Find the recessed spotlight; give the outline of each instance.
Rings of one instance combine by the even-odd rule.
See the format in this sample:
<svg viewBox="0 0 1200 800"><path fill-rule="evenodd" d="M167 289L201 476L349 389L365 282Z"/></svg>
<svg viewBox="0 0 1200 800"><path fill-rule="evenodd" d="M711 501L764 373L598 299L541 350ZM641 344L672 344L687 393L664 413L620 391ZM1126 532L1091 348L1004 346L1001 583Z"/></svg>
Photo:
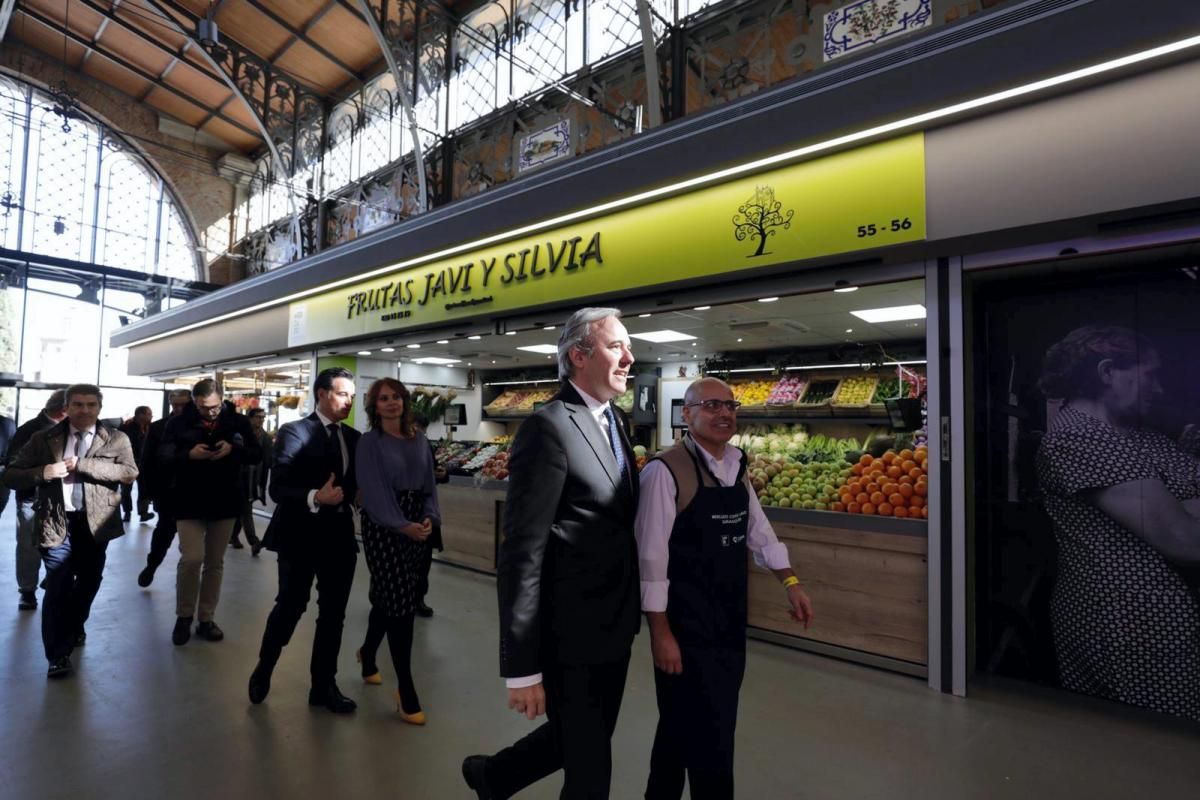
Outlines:
<svg viewBox="0 0 1200 800"><path fill-rule="evenodd" d="M449 340L443 339L441 340L437 340L437 344L441 345L445 345L449 343Z"/></svg>
<svg viewBox="0 0 1200 800"><path fill-rule="evenodd" d="M506 331L504 335L509 336L516 335L517 331Z"/></svg>
<svg viewBox="0 0 1200 800"><path fill-rule="evenodd" d="M544 326L543 330L548 331L552 331L556 329L556 326L552 325L546 325L548 326Z"/></svg>
<svg viewBox="0 0 1200 800"><path fill-rule="evenodd" d="M548 355L546 356L547 360L553 360L554 356Z"/></svg>
<svg viewBox="0 0 1200 800"><path fill-rule="evenodd" d="M482 338L481 335L470 335L467 339L474 340L479 340Z"/></svg>
<svg viewBox="0 0 1200 800"><path fill-rule="evenodd" d="M661 357L657 357L656 361L661 361L662 359Z"/></svg>
<svg viewBox="0 0 1200 800"><path fill-rule="evenodd" d="M372 351L363 350L357 352L357 355L364 356L368 356L372 355Z"/></svg>
<svg viewBox="0 0 1200 800"><path fill-rule="evenodd" d="M834 289L834 292L839 293L849 293L857 291L859 287L855 286L848 286Z"/></svg>
<svg viewBox="0 0 1200 800"><path fill-rule="evenodd" d="M774 296L770 297L762 298L758 298L758 302L763 303L770 303L778 301L780 297Z"/></svg>
<svg viewBox="0 0 1200 800"><path fill-rule="evenodd" d="M695 311L704 311L708 310L712 307L708 305L704 305L702 306L698 306L693 309Z"/></svg>
<svg viewBox="0 0 1200 800"><path fill-rule="evenodd" d="M852 328L848 328L844 330L847 333L852 333L854 332Z"/></svg>
<svg viewBox="0 0 1200 800"><path fill-rule="evenodd" d="M421 345L417 343L413 343L406 345L407 350L408 349L418 349L422 346Z"/></svg>
<svg viewBox="0 0 1200 800"><path fill-rule="evenodd" d="M694 341L690 343L692 347L696 346L697 343Z"/></svg>
<svg viewBox="0 0 1200 800"><path fill-rule="evenodd" d="M739 343L743 342L743 338L738 337L736 341Z"/></svg>
<svg viewBox="0 0 1200 800"><path fill-rule="evenodd" d="M648 318L652 316L652 314L650 313L643 313L638 315L639 318Z"/></svg>
<svg viewBox="0 0 1200 800"><path fill-rule="evenodd" d="M496 361L494 360L491 361L492 364L496 364Z"/></svg>
<svg viewBox="0 0 1200 800"><path fill-rule="evenodd" d="M394 352L395 352L395 348L391 347L383 347L382 349L381 347L381 352L389 353Z"/></svg>

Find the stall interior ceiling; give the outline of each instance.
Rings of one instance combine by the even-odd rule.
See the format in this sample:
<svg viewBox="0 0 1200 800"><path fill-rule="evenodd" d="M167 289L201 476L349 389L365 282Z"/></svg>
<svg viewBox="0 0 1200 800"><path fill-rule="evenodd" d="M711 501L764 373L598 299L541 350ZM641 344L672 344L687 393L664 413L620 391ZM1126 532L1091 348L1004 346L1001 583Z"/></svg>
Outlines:
<svg viewBox="0 0 1200 800"><path fill-rule="evenodd" d="M858 345L923 342L925 336L924 283L921 279L844 290L754 299L643 314L626 314L622 320L633 338L633 354L642 364L702 360L745 352L787 349L854 353L863 351ZM561 321L547 314L547 325L498 334L483 334L476 337L430 334L425 337L406 332L390 341L378 338L322 349L320 355L346 355L474 368L478 370L525 370L553 366ZM885 322L869 322L854 315L854 311L919 307L918 317ZM652 342L638 337L668 330L686 337L675 342ZM877 361L881 351L874 347L872 358Z"/></svg>
<svg viewBox="0 0 1200 800"><path fill-rule="evenodd" d="M163 379L168 389L181 388L190 388L200 380L213 377L215 372L221 372L224 387L227 392L271 393L275 394L304 393L308 384L309 362L307 358L301 360L282 358L263 360L263 365L254 365L242 367L217 367L211 371L172 375Z"/></svg>

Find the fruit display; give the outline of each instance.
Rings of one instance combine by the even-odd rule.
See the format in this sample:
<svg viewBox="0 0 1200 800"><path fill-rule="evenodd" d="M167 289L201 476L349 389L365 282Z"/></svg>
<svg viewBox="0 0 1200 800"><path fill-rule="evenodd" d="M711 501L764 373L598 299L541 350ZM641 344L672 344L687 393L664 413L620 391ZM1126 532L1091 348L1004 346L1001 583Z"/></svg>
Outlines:
<svg viewBox="0 0 1200 800"><path fill-rule="evenodd" d="M855 375L843 379L831 398L833 406L866 406L870 401L877 387L878 377L867 375Z"/></svg>
<svg viewBox="0 0 1200 800"><path fill-rule="evenodd" d="M628 382L626 391L613 400L616 406L627 413L631 413L633 409L635 400L634 387L632 381Z"/></svg>
<svg viewBox="0 0 1200 800"><path fill-rule="evenodd" d="M509 475L508 468L508 461L509 453L505 450L501 450L489 458L483 465L479 472L480 477L495 480L507 480Z"/></svg>
<svg viewBox="0 0 1200 800"><path fill-rule="evenodd" d="M767 379L735 383L731 385L733 399L740 402L744 406L759 407L764 406L776 381Z"/></svg>
<svg viewBox="0 0 1200 800"><path fill-rule="evenodd" d="M841 379L823 379L810 381L798 404L801 407L822 405L828 403L834 395Z"/></svg>
<svg viewBox="0 0 1200 800"><path fill-rule="evenodd" d="M555 395L557 389L515 389L506 390L484 408L489 415L497 416L532 412L536 404L548 401Z"/></svg>
<svg viewBox="0 0 1200 800"><path fill-rule="evenodd" d="M898 378L885 378L880 380L871 399L871 404L882 404L885 400L914 398L915 384Z"/></svg>
<svg viewBox="0 0 1200 800"><path fill-rule="evenodd" d="M474 472L480 469L494 456L499 452L501 452L502 446L497 444L489 444L481 447L477 450L469 460L462 464L461 469L470 472Z"/></svg>
<svg viewBox="0 0 1200 800"><path fill-rule="evenodd" d="M805 464L790 462L785 458L757 455L747 465L749 477L762 505L786 508L799 508L817 510L827 510L837 499L836 487L851 475L851 466L845 462L813 462Z"/></svg>
<svg viewBox="0 0 1200 800"><path fill-rule="evenodd" d="M739 425L739 432L730 438L730 443L750 454L758 454L795 459L805 448L808 438L806 426L800 424L786 425L787 424L770 425Z"/></svg>
<svg viewBox="0 0 1200 800"><path fill-rule="evenodd" d="M796 405L803 394L808 382L805 378L797 375L784 375L771 389L766 401L767 407L790 407Z"/></svg>
<svg viewBox="0 0 1200 800"><path fill-rule="evenodd" d="M440 468L452 469L460 466L478 447L477 443L463 441L439 442L434 454L436 466Z"/></svg>
<svg viewBox="0 0 1200 800"><path fill-rule="evenodd" d="M636 461L636 467L639 472L643 469L648 461L648 455L646 447L642 445L635 445L633 448Z"/></svg>
<svg viewBox="0 0 1200 800"><path fill-rule="evenodd" d="M830 510L841 512L902 518L928 519L928 451L924 446L913 449L889 450L877 459L866 453L852 466L837 490L838 499L830 504Z"/></svg>

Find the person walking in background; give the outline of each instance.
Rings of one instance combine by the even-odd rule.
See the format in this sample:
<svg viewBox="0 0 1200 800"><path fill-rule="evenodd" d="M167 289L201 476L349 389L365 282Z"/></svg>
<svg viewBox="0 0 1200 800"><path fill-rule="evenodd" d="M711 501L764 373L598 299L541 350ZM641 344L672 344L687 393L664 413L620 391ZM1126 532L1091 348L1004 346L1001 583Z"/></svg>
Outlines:
<svg viewBox="0 0 1200 800"><path fill-rule="evenodd" d="M141 467L141 463L145 441L153 416L151 409L147 406L140 406L135 409L134 415L123 423L120 428L130 440L132 450L139 467L139 476L137 480L138 496L137 505L140 521L148 521L155 515L149 510L150 500L145 487L145 480ZM130 522L133 505L132 496L132 486L121 485L123 521Z"/></svg>
<svg viewBox="0 0 1200 800"><path fill-rule="evenodd" d="M171 640L177 647L190 640L193 618L197 618L196 635L211 641L220 641L225 635L214 619L223 577L223 560L235 519L240 511L239 485L242 465L256 463L262 459L258 441L247 419L225 404L222 391L213 379L204 379L192 388L192 404L168 422L160 449L160 461L173 464L174 480L169 502L176 520L180 554L177 570L176 621Z"/></svg>
<svg viewBox="0 0 1200 800"><path fill-rule="evenodd" d="M269 692L272 673L308 603L313 582L317 580L318 614L310 664L311 684L308 703L338 713L352 713L357 705L341 693L336 684L337 661L341 643L345 611L352 585L357 553L351 505L356 494L355 455L360 433L342 422L349 417L355 394L353 374L342 368L323 369L313 384L317 410L306 418L283 425L276 436L270 495L277 505L263 540L263 547L278 553L278 595L265 627L258 661L247 684L250 703L262 704Z"/></svg>
<svg viewBox="0 0 1200 800"><path fill-rule="evenodd" d="M653 458L641 472L639 504L635 529L639 552L642 607L649 624L659 718L651 758L646 800L680 800L686 776L692 800L734 800L734 736L746 655L748 552L758 564L771 570L784 586L792 618L807 628L813 619L812 605L790 565L788 548L778 540L746 478L746 454L727 443L737 431L737 402L725 381L702 377L686 389L682 416L691 437Z"/></svg>
<svg viewBox="0 0 1200 800"><path fill-rule="evenodd" d="M41 564L41 558L38 548L39 536L35 523L36 516L34 508L37 493L35 488L17 489L15 495L17 520L16 525L16 576L19 593L18 608L22 610L36 610L38 606L36 594ZM49 395L41 412L17 428L8 444L6 465L11 464L21 450L36 433L49 429L66 418L65 390L56 390Z"/></svg>
<svg viewBox="0 0 1200 800"><path fill-rule="evenodd" d="M261 542L256 533L253 504L257 501L265 503L266 497L266 484L265 479L270 467L273 443L264 428L266 413L262 408L252 408L247 412L246 417L258 443L262 458L258 463L242 463L239 481L242 503L240 512L234 523L234 527L230 539L230 546L238 550L243 547L240 538L241 530L245 530L247 542L251 545L252 556L257 558L262 548Z"/></svg>
<svg viewBox="0 0 1200 800"><path fill-rule="evenodd" d="M97 422L102 406L101 389L88 383L70 386L65 393L67 419L33 435L3 474L4 485L18 490L37 489L37 528L46 577L43 583L42 636L49 667L47 677L62 677L74 670L69 655L86 641L85 625L101 582L108 542L125 534L119 511L120 497L119 485L132 483L138 474L129 441L123 433Z"/></svg>
<svg viewBox="0 0 1200 800"><path fill-rule="evenodd" d="M1091 324L1074 330L1047 350L1039 387L1048 399L1063 401L1041 441L1037 456L1038 478L1058 546L1057 573L1051 601L1051 620L1062 687L1200 721L1200 599L1187 583L1184 571L1200 567L1200 460L1163 434L1145 427L1163 390L1159 382L1160 358L1153 342L1127 328Z"/></svg>
<svg viewBox="0 0 1200 800"><path fill-rule="evenodd" d="M426 720L411 675L411 655L420 571L433 527L440 519L435 483L432 452L425 435L414 427L408 405L410 393L399 380L386 378L375 381L368 390L365 403L370 429L360 440L356 457L356 470L361 494L363 547L370 575L370 615L367 635L359 654L366 683L382 683L374 660L385 631L399 684L395 696L398 713L404 721L422 726Z"/></svg>
<svg viewBox="0 0 1200 800"><path fill-rule="evenodd" d="M160 450L166 426L169 420L183 413L192 403L190 389L172 390L167 397L171 410L168 417L154 422L150 425L143 448L142 459L144 479L142 486L149 499L153 501L158 515L158 520L153 532L146 567L138 574L137 583L142 589L150 585L157 569L164 559L176 533L176 521L169 497L173 482L173 463L161 461Z"/></svg>
<svg viewBox="0 0 1200 800"><path fill-rule="evenodd" d="M416 613L419 617L431 618L434 612L425 599L429 590L429 579L432 563L433 550L443 551L444 547L440 521L435 520L430 536L425 540L418 573ZM413 414L412 423L415 430L424 437L428 426L428 419L423 414ZM449 482L449 475L447 469L437 466L435 460L434 465L435 484L444 484ZM437 450L431 441L429 442L431 453Z"/></svg>
<svg viewBox="0 0 1200 800"><path fill-rule="evenodd" d="M545 712L548 721L518 742L492 756L469 755L462 764L463 777L479 798L505 798L562 768L565 772L562 799L607 798L611 781L611 740L623 696L632 643L640 624L637 550L633 530L639 492L624 414L610 402L625 391L633 359L629 337L616 309L586 308L574 313L564 326L557 346L561 391L520 426L513 443L497 575L500 622L500 666L508 685L509 707L533 720Z"/></svg>

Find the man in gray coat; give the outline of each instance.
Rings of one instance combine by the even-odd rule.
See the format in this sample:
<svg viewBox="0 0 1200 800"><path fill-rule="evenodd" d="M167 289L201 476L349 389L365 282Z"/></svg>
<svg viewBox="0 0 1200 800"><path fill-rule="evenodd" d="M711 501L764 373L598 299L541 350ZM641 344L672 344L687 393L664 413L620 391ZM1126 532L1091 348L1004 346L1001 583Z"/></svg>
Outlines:
<svg viewBox="0 0 1200 800"><path fill-rule="evenodd" d="M101 581L108 541L124 534L120 513L120 485L132 483L138 474L129 440L122 432L98 423L103 398L98 386L77 383L66 390L67 419L33 436L3 474L4 485L17 490L37 489L35 528L45 571L42 619L42 635L51 678L68 675L72 671L71 652L86 639L84 626Z"/></svg>

